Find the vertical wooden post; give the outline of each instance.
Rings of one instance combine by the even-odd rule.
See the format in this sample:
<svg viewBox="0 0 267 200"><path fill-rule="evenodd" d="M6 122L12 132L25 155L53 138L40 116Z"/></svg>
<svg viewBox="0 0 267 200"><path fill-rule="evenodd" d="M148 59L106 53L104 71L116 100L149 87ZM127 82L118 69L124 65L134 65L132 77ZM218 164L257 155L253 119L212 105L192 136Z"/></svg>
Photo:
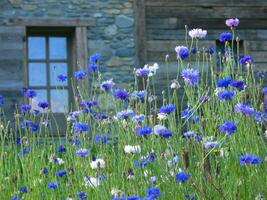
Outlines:
<svg viewBox="0 0 267 200"><path fill-rule="evenodd" d="M87 43L87 27L76 27L75 34L76 40L76 57L78 65L82 67L83 68L87 67L88 54Z"/></svg>
<svg viewBox="0 0 267 200"><path fill-rule="evenodd" d="M147 57L146 40L146 23L145 4L145 0L136 0L134 1L135 5L135 27L136 53L136 67L143 67L146 62Z"/></svg>

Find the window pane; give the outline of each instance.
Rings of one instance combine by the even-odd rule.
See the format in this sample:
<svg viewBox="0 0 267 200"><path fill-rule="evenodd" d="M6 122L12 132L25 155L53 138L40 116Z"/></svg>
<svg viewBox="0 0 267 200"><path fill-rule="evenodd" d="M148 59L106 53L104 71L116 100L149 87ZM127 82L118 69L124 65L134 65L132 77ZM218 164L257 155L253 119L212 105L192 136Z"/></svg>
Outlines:
<svg viewBox="0 0 267 200"><path fill-rule="evenodd" d="M29 63L29 85L32 86L46 86L47 83L46 78L46 63Z"/></svg>
<svg viewBox="0 0 267 200"><path fill-rule="evenodd" d="M66 77L67 75L67 63L50 63L50 85L53 86L63 86L61 85L66 86L67 84L67 79L65 82L59 81L57 80L57 76L61 74L65 75Z"/></svg>
<svg viewBox="0 0 267 200"><path fill-rule="evenodd" d="M42 111L44 109L42 109L38 107L38 103L41 101L47 101L47 90L34 90L37 92L37 96L32 99L32 108L38 110Z"/></svg>
<svg viewBox="0 0 267 200"><path fill-rule="evenodd" d="M62 112L67 111L68 111L68 90L61 90L57 89L59 90L51 90L51 106L52 112L64 113Z"/></svg>
<svg viewBox="0 0 267 200"><path fill-rule="evenodd" d="M46 55L45 52L45 37L28 37L28 55L29 59L45 59Z"/></svg>
<svg viewBox="0 0 267 200"><path fill-rule="evenodd" d="M67 57L67 41L66 37L49 37L49 55L50 59L66 59Z"/></svg>

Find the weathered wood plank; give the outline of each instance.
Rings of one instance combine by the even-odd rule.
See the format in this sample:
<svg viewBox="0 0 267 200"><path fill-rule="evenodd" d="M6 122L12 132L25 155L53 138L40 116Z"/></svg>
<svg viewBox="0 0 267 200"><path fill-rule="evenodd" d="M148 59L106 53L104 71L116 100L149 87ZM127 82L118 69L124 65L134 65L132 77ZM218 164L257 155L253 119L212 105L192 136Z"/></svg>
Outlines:
<svg viewBox="0 0 267 200"><path fill-rule="evenodd" d="M5 25L14 25L29 26L33 27L36 26L40 26L59 27L66 27L85 26L89 27L91 26L95 26L95 20L90 18L86 19L81 19L77 18L73 19L65 18L47 18L43 19L33 18L11 17L13 18L10 18L5 21Z"/></svg>
<svg viewBox="0 0 267 200"><path fill-rule="evenodd" d="M230 7L226 4L223 6L217 7L219 6L202 7L197 5L193 6L181 6L181 4L180 4L176 6L171 6L168 4L164 5L166 6L154 7L147 7L147 17L168 17L191 18L201 18L205 19L216 18L228 18L232 16L234 16L241 19L243 18L245 19L249 17L249 18L258 19L266 19L267 15L267 7L261 6L262 7L257 7L251 6L247 8L249 9L242 9L242 12L240 12L240 7Z"/></svg>
<svg viewBox="0 0 267 200"><path fill-rule="evenodd" d="M145 4L145 0L137 0L139 1L134 1L135 3L135 13L136 11L135 18L135 28L136 46L136 65L139 66L144 66L144 65L146 62L147 57L146 40L146 15Z"/></svg>
<svg viewBox="0 0 267 200"><path fill-rule="evenodd" d="M266 63L267 64L267 55L267 51L250 51L250 55L252 55L256 63L257 62L266 62ZM267 66L267 65L266 65L266 68Z"/></svg>
<svg viewBox="0 0 267 200"><path fill-rule="evenodd" d="M146 0L146 6L163 6L167 5L172 6L225 6L226 4L229 6L241 7L256 6L267 6L267 1L263 0L253 0L255 1L247 0L241 0L243 1L237 0L226 0L228 1L220 0L200 0L202 1L196 0L163 0L165 1L159 0Z"/></svg>
<svg viewBox="0 0 267 200"><path fill-rule="evenodd" d="M87 28L85 27L76 27L75 31L76 43L76 56L77 62L80 66L85 67L88 65L87 59L88 60L87 37Z"/></svg>
<svg viewBox="0 0 267 200"><path fill-rule="evenodd" d="M267 51L267 41L260 41L255 40L251 41L247 41L249 42L249 50L254 51Z"/></svg>

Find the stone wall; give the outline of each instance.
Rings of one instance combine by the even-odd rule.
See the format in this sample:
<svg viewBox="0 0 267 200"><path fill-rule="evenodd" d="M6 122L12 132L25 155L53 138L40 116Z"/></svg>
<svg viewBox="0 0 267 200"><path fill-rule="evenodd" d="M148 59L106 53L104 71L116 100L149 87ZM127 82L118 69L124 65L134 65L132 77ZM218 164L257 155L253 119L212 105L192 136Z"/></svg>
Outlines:
<svg viewBox="0 0 267 200"><path fill-rule="evenodd" d="M30 17L42 19L43 18L65 18L69 19L74 18L86 19L90 18L94 18L96 22L95 26L88 29L88 48L89 54L99 52L104 56L101 65L101 70L105 72L106 78L114 77L114 81L118 83L130 82L132 80L130 76L125 76L132 72L134 66L135 56L134 25L134 0L0 0L0 27L9 17Z"/></svg>

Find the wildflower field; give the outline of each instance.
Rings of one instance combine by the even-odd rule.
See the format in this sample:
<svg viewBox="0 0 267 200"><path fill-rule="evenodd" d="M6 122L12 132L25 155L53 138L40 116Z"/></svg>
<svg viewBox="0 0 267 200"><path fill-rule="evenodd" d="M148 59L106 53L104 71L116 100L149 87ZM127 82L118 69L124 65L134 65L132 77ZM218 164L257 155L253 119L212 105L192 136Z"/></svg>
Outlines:
<svg viewBox="0 0 267 200"><path fill-rule="evenodd" d="M166 55L166 65L159 66L155 63L134 70L134 87L120 88L111 80L106 80L100 69L101 55L97 53L90 56L88 69L82 68L74 73L73 77L68 77L64 74L58 74L58 81L63 82L69 79L73 82L73 89L75 96L75 109L65 112L67 124L65 133L60 137L51 130L50 121L54 118L47 102L38 102L38 110L30 104L37 95L35 91L29 88L22 89L26 100L14 111L13 125L5 118L3 106L6 98L0 95L0 140L1 144L0 163L0 200L13 199L35 200L39 199L56 200L86 199L99 200L152 200L156 199L171 200L187 199L212 200L249 200L253 199L262 200L267 198L267 170L266 161L267 151L265 126L267 121L267 87L264 88L265 72L256 72L252 55L239 55L238 19L227 19L226 24L229 28L229 32L224 32L219 35L219 41L225 45L225 54L216 53L213 48L199 46L199 40L204 40L207 34L207 30L195 29L185 32L186 46L176 46L175 50L177 57L177 74L175 80L167 80L166 88L161 97L156 96L154 78L159 67L164 68L169 78L169 57ZM100 102L100 96L108 101L109 105ZM234 43L237 43L237 51L234 51ZM184 92L182 96L178 95L179 90Z"/></svg>

